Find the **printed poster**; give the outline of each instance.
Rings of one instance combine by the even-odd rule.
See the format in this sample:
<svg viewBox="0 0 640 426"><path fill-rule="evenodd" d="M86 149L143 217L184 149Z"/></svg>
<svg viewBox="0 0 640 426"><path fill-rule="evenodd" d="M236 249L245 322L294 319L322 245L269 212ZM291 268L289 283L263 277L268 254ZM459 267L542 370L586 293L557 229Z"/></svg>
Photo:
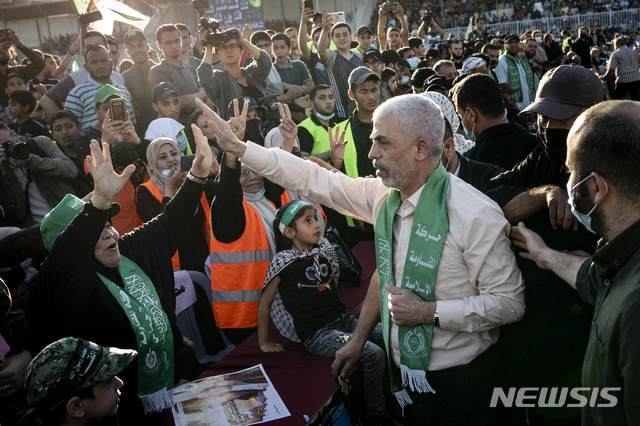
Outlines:
<svg viewBox="0 0 640 426"><path fill-rule="evenodd" d="M213 426L238 426L262 423L290 416L291 415L260 364L238 372L217 376L210 377L185 384L174 389L174 400L173 415L176 426L208 425Z"/></svg>

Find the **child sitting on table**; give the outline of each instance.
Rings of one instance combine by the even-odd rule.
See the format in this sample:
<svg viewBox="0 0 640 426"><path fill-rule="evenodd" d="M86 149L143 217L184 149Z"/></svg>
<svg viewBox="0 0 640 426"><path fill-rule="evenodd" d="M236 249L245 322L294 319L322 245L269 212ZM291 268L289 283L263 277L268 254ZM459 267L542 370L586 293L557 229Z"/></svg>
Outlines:
<svg viewBox="0 0 640 426"><path fill-rule="evenodd" d="M333 358L336 352L349 341L357 324L357 318L347 312L337 293L337 286L339 275L339 265L334 249L328 241L320 242L320 227L318 223L316 210L306 201L298 200L286 204L277 211L273 224L277 252L270 264L258 311L258 328L260 348L265 352L284 351L282 345L269 341L269 330L270 312L276 326L283 336L293 341L301 341L307 350L314 355ZM362 365L367 418L370 424L383 424L385 420L385 399L383 395L383 378L385 373L386 357L381 327L378 323L365 345L360 360Z"/></svg>

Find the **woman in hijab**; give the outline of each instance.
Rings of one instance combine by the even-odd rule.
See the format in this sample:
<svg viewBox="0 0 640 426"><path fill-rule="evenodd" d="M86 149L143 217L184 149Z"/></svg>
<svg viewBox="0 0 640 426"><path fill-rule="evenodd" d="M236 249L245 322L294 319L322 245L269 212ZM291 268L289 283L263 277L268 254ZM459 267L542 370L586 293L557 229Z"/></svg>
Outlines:
<svg viewBox="0 0 640 426"><path fill-rule="evenodd" d="M146 152L148 162L147 167L150 177L149 181L138 186L137 191L137 211L140 218L143 222L148 222L162 212L167 203L171 200L184 180L187 173L181 170L181 157L179 145L175 140L166 137L153 140L149 145ZM204 193L189 230L189 234L180 247L173 259L174 269L189 270L204 272L205 262L209 254L208 239L210 210L209 205L214 196L214 189L213 180L210 179L206 185Z"/></svg>
<svg viewBox="0 0 640 426"><path fill-rule="evenodd" d="M215 191L213 179L209 179L205 185L205 189L188 231L181 245L172 258L176 287L185 290L183 295L176 293L176 302L178 309L184 309L193 303L193 313L199 326L200 336L207 354L213 355L225 348L225 344L215 324L210 302L205 289L210 287L210 281L205 274L205 264L208 263L211 215L209 207ZM150 177L149 181L137 187L137 212L142 222L148 222L163 212L165 207L181 186L187 174L181 170L181 157L178 142L169 138L157 138L150 143L146 152L148 162L147 166ZM214 155L214 169L212 174L217 174L217 162Z"/></svg>

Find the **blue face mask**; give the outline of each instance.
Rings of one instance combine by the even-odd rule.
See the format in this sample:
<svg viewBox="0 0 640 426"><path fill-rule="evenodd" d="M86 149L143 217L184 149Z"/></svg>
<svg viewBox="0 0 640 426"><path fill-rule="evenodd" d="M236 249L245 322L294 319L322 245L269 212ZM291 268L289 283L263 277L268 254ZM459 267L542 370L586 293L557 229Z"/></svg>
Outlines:
<svg viewBox="0 0 640 426"><path fill-rule="evenodd" d="M584 225L590 232L595 233L591 226L591 218L590 216L597 206L594 204L593 208L586 214L582 213L578 211L575 205L575 188L577 187L592 177L592 173L582 180L575 185L571 186L571 178L567 184L567 190L569 198L568 201L571 207L572 212L582 225ZM606 190L605 197L608 192L608 187L607 182L603 180L606 186Z"/></svg>
<svg viewBox="0 0 640 426"><path fill-rule="evenodd" d="M187 141L182 131L177 136L177 142L179 146L179 148L182 153L186 152L187 146Z"/></svg>
<svg viewBox="0 0 640 426"><path fill-rule="evenodd" d="M469 132L464 124L464 120L466 117L467 113L465 110L465 113L461 121L465 135L465 137L469 140L470 140L474 142L478 141L476 136L473 132L475 128L475 121L473 124L472 130Z"/></svg>

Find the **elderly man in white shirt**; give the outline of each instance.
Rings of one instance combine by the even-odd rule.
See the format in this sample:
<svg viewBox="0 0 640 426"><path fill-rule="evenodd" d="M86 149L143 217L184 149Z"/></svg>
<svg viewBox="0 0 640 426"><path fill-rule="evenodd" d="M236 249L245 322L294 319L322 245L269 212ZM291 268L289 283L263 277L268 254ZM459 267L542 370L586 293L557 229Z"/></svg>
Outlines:
<svg viewBox="0 0 640 426"><path fill-rule="evenodd" d="M373 284L369 288L353 338L336 355L333 372L345 376L359 358L366 338L381 319L386 333L392 389L401 405L412 404L413 424L438 424L461 421L484 425L492 389L488 349L498 340L499 326L517 321L524 315L524 285L509 242L509 224L496 204L477 190L445 171L439 160L443 148L444 118L435 103L419 95L407 95L388 100L376 110L373 118L372 147L368 156L373 160L379 179L363 178L353 179L276 149L269 150L252 143L243 143L235 137L225 122L202 103L197 103L211 119L209 125L222 148L241 158L243 162L266 178L302 196L309 197L339 212L375 225L380 286ZM431 199L437 200L427 208L416 209L423 197ZM428 283L420 275L438 274ZM443 209L438 216L429 211L439 207ZM393 202L397 211L388 210ZM391 240L389 247L380 242ZM339 143L342 150L347 142Z"/></svg>

